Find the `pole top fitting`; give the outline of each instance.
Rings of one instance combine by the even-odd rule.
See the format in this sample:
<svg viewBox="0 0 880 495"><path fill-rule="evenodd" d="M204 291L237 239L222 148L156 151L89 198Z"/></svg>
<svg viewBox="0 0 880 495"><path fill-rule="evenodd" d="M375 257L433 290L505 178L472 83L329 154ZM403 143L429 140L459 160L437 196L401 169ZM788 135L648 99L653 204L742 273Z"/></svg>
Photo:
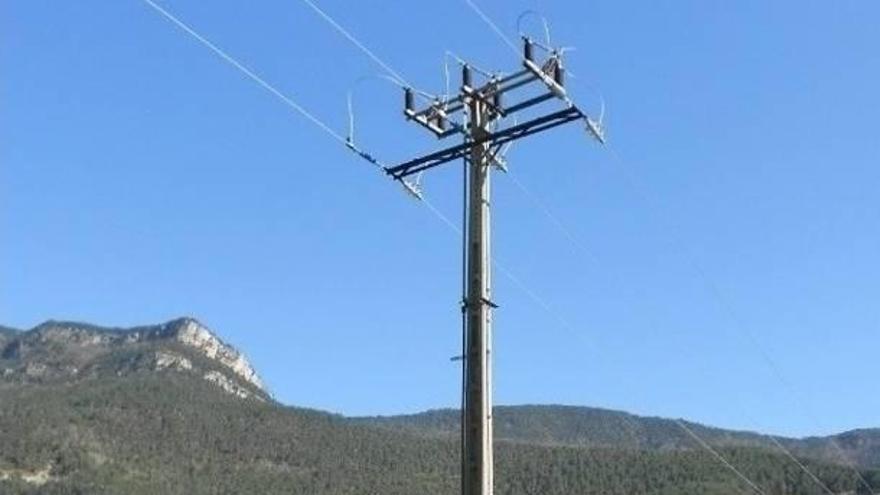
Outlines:
<svg viewBox="0 0 880 495"><path fill-rule="evenodd" d="M523 40L524 44L523 49L523 57L525 60L533 62L533 44L530 38L523 36Z"/></svg>
<svg viewBox="0 0 880 495"><path fill-rule="evenodd" d="M462 66L462 87L467 91L473 88L472 79L473 81L472 74L472 70L470 66L465 62Z"/></svg>

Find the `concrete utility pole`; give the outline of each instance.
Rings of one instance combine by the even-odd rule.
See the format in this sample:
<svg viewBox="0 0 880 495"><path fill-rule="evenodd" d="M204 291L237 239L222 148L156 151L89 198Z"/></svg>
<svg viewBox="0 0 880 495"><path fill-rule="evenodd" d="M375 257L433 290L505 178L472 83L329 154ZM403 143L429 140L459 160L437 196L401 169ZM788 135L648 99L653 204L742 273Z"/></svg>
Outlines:
<svg viewBox="0 0 880 495"><path fill-rule="evenodd" d="M421 110L415 108L415 91L409 87L405 91L405 116L439 137L463 136L463 143L385 169L386 173L403 184L406 190L421 198L418 182L409 182L408 177L453 160L464 159L466 168L466 222L463 255L466 259L463 301L464 323L463 388L461 482L462 495L492 495L494 486L492 403L492 311L497 307L491 298L490 211L490 178L493 169L507 171L500 153L504 145L520 138L578 120L583 120L589 133L600 142L605 142L600 123L591 119L574 105L565 90L561 51L539 45L524 37L523 67L511 75L483 74L485 80L479 87L473 83L473 69L468 64L462 64L462 85L458 97L434 100ZM496 125L502 118L548 101L563 101L563 109L499 130ZM501 98L512 91L522 95L519 102L506 106ZM536 47L547 53L543 60L537 61L533 53ZM452 116L466 112L467 120L459 123Z"/></svg>
<svg viewBox="0 0 880 495"><path fill-rule="evenodd" d="M489 145L485 143L472 147L469 162L467 253L467 296L465 302L466 321L465 366L465 398L463 422L465 448L462 471L463 493L467 495L490 495L493 491L493 455L491 367L492 329L490 225L490 198L491 166ZM489 135L488 123L491 114L482 101L474 98L469 104L470 142L479 142Z"/></svg>

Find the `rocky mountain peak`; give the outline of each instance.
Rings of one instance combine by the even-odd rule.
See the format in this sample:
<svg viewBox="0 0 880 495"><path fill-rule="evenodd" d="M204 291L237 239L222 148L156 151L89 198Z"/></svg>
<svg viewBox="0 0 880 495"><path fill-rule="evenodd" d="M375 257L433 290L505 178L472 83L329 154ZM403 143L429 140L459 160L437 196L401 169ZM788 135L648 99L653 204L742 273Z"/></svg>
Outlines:
<svg viewBox="0 0 880 495"><path fill-rule="evenodd" d="M25 332L2 332L0 341L0 375L28 381L75 379L112 373L119 375L139 370L172 371L204 374L204 378L219 385L226 391L242 397L253 395L247 388L255 389L265 395L265 387L254 369L241 352L226 343L198 320L185 316L159 325L128 328L106 328L83 323L49 320Z"/></svg>
<svg viewBox="0 0 880 495"><path fill-rule="evenodd" d="M155 334L148 334L144 338L173 338L178 342L201 352L207 357L216 361L230 369L240 378L262 390L266 390L264 385L254 369L243 355L233 347L225 343L205 326L195 319L187 317L170 321L162 326L160 331Z"/></svg>

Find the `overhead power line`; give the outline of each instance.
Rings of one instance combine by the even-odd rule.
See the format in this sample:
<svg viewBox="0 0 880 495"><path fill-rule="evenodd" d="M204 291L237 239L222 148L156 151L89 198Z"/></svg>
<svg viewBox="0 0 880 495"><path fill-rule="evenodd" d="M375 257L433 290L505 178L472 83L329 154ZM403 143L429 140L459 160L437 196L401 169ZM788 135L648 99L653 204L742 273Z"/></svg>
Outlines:
<svg viewBox="0 0 880 495"><path fill-rule="evenodd" d="M550 304L533 290L525 283L512 271L496 259L493 259L493 265L524 294L549 315L555 319L564 330L574 337L591 346L592 343L584 340L580 333L576 331L575 327ZM463 235L462 230L441 211L426 198L424 198L423 202L426 208L454 233L459 236Z"/></svg>
<svg viewBox="0 0 880 495"><path fill-rule="evenodd" d="M465 2L490 28L513 52L517 58L521 58L520 50L494 21L478 6L471 0L464 0Z"/></svg>
<svg viewBox="0 0 880 495"><path fill-rule="evenodd" d="M548 220L566 239L578 252L587 256L598 266L603 265L596 255L583 244L557 215L551 211L550 207L513 175L509 174L507 176L522 193L535 204L537 209L543 213ZM771 435L766 435L770 442L788 458L813 481L829 495L835 495L828 486L808 467L775 437ZM623 286L622 280L617 276L613 279ZM692 436L693 431L687 433ZM745 415L745 411L741 412Z"/></svg>
<svg viewBox="0 0 880 495"><path fill-rule="evenodd" d="M408 82L396 71L362 43L354 36L311 0L301 0L318 14L338 32L357 47L372 60L394 77L397 81L405 86L412 87L410 83Z"/></svg>
<svg viewBox="0 0 880 495"><path fill-rule="evenodd" d="M578 240L558 217L550 210L548 206L516 179L512 176L508 176L521 191L538 205L540 210L544 212L548 219L569 241L577 250L591 258L595 264L600 265L600 260ZM773 435L762 435L767 439L825 492L829 495L835 495L833 491L808 467L799 459ZM690 436L694 436L695 432L691 431L685 431ZM714 456L721 457L717 452L711 452Z"/></svg>
<svg viewBox="0 0 880 495"><path fill-rule="evenodd" d="M598 258L579 241L556 215L533 193L520 181L512 176L508 176L511 180L536 206L567 239L577 249L589 257L598 264ZM775 438L771 437L772 442L778 448L827 493L832 493L827 485L823 482L803 463L795 457L791 451L784 446ZM501 39L507 46L512 46L512 42L491 18L487 15L471 0L464 0ZM714 290L716 296L734 319L738 320L731 307L721 298L720 291L696 262L691 260L704 279ZM517 26L520 30L520 22L525 14L535 14L541 17L548 45L550 40L548 22L543 16L533 11L527 11L517 19ZM837 442L833 440L834 445L855 472L863 484L871 488L862 475L849 460ZM727 466L735 470L738 476L743 476L722 455L713 449L709 448L710 452ZM779 371L775 363L762 348L760 352L779 376ZM699 439L699 444L708 447L708 443L697 437L695 432L680 425L688 435ZM619 155L611 148L606 149L620 161ZM753 343L758 345L754 337L749 331L748 335ZM600 126L603 118L599 117Z"/></svg>
<svg viewBox="0 0 880 495"><path fill-rule="evenodd" d="M295 101L288 97L268 82L238 61L172 14L152 0L141 0L146 4L182 30L193 37L202 44L253 81L275 96L285 104L292 108L336 140L345 144L345 138L339 134Z"/></svg>
<svg viewBox="0 0 880 495"><path fill-rule="evenodd" d="M514 185L534 204L536 209L543 214L546 218L573 246L576 250L585 255L595 264L599 265L600 261L596 254L577 238L574 234L537 194L533 192L521 181L512 174L508 172L507 176Z"/></svg>
<svg viewBox="0 0 880 495"><path fill-rule="evenodd" d="M774 377L788 392L797 403L801 412L818 427L820 423L808 405L803 401L793 385L767 350L760 342L720 289L718 285L698 261L689 246L675 234L670 237L678 250L682 252L703 285L722 311L732 323L735 330L759 355ZM646 206L653 213L660 211L660 200L642 183L616 150L612 146L606 148L636 193L640 195ZM834 437L829 437L831 445L840 455L844 463L856 476L860 483L869 490L873 489L862 473ZM819 479L802 463L798 463L813 479ZM776 445L786 452L789 457L794 458L793 454L777 441Z"/></svg>
<svg viewBox="0 0 880 495"><path fill-rule="evenodd" d="M754 491L760 495L766 495L766 493L732 464L719 452L706 442L690 428L681 419L676 419L675 421L682 430L684 431L706 450L713 454L717 459L720 462L733 472Z"/></svg>

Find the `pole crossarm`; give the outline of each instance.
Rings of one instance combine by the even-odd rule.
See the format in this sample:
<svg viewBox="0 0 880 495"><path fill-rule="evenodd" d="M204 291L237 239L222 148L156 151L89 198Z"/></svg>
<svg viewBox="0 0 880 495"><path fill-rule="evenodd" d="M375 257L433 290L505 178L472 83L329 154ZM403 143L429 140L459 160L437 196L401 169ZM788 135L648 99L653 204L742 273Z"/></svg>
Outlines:
<svg viewBox="0 0 880 495"><path fill-rule="evenodd" d="M385 168L386 173L395 179L399 180L405 177L440 165L467 156L473 148L486 144L494 145L500 145L537 133L548 130L575 120L584 119L584 114L574 106L508 128L488 135L484 138L466 142L403 163L395 166Z"/></svg>
<svg viewBox="0 0 880 495"><path fill-rule="evenodd" d="M508 92L528 84L539 79L530 69L524 69L510 75L493 79L488 83L481 87L476 89L468 87L461 94L444 102L444 112L450 115L465 109L466 105L466 100L474 93L484 94L493 93L503 93ZM437 105L433 105L422 110L407 112L407 117L413 119L420 117L428 117Z"/></svg>
<svg viewBox="0 0 880 495"><path fill-rule="evenodd" d="M485 73L486 79L480 84L474 84L473 69L466 63L462 61L462 82L459 93L454 97L438 98L423 108L416 109L413 89L405 87L405 102L404 115L441 140L457 134L464 138L462 143L412 159L394 166L383 167L387 175L403 183L407 177L458 159L467 159L475 148L483 146L493 149L506 143L577 120L583 121L589 133L599 141L604 143L604 134L600 122L592 119L572 102L565 88L565 72L562 60L562 51L543 47L550 55L541 62L535 56L532 40L524 37L522 67L509 75L493 75ZM550 100L560 100L565 104L565 108L501 130L490 131L494 122ZM468 114L475 100L486 113L486 127L477 134L471 123L458 123L453 117L461 113ZM509 105L504 104L505 94L536 85L543 89L539 94L526 95L524 99ZM492 155L491 160L503 167L503 158Z"/></svg>

